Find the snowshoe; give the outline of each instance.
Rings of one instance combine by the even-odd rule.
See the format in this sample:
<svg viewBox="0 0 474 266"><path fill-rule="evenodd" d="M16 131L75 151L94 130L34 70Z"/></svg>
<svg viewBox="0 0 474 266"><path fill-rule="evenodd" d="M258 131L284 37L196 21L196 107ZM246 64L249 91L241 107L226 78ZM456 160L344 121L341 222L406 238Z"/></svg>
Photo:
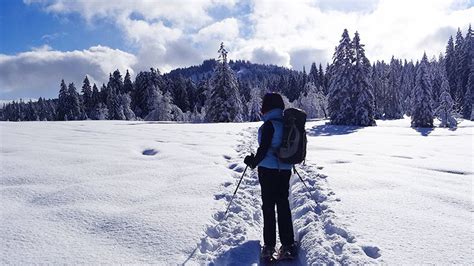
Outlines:
<svg viewBox="0 0 474 266"><path fill-rule="evenodd" d="M297 255L297 244L296 242L291 245L282 245L279 250L277 256L277 260L293 260Z"/></svg>
<svg viewBox="0 0 474 266"><path fill-rule="evenodd" d="M271 263L275 261L276 261L276 259L274 255L275 251L275 248L270 246L263 246L262 251L261 249L260 259L261 263L265 264L266 263Z"/></svg>

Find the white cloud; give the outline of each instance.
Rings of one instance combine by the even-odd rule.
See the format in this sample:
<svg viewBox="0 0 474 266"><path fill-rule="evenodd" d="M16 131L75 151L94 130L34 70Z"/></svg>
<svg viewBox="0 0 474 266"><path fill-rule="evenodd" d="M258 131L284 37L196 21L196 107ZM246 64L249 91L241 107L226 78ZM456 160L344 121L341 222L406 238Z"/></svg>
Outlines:
<svg viewBox="0 0 474 266"><path fill-rule="evenodd" d="M324 64L330 60L344 28L348 29L352 36L358 29L370 60L390 60L390 56L418 60L425 50L430 57L444 51L448 36L455 33L458 26L465 31L474 16L474 8L471 0L363 0L359 1L345 0L248 0L249 14L236 14L234 9L238 7L237 0L220 1L216 0L169 0L139 1L123 0L111 1L89 0L24 0L28 4L39 4L48 12L66 16L71 13L77 13L90 23L101 23L101 19L113 22L121 29L128 44L138 52L134 55L100 46L81 51L56 52L45 46L39 50L12 56L0 55L1 85L2 92L29 88L57 88L57 82L62 78L78 81L85 73L100 81L107 78L107 73L116 68L122 69L129 68L138 71L156 67L165 72L171 69L200 63L204 59L217 56L216 52L221 41L226 43L230 58L250 60L259 63L275 64L300 69L304 66L308 69L312 61ZM217 19L211 15L213 10L231 11L229 14L219 14ZM40 95L36 92L30 96Z"/></svg>
<svg viewBox="0 0 474 266"><path fill-rule="evenodd" d="M285 53L278 50L274 47L256 47L252 52L251 61L257 63L267 64L271 64L289 67L290 65L290 57L288 53Z"/></svg>
<svg viewBox="0 0 474 266"><path fill-rule="evenodd" d="M136 56L119 50L101 46L95 46L83 51L78 50L67 52L53 51L48 47L27 52L20 53L16 55L8 55L0 54L0 97L5 99L9 98L28 97L56 97L59 90L59 82L64 78L66 82L74 82L79 91L85 75L88 75L93 82L103 83L107 81L108 74L118 68L123 74L127 68L133 72L132 67L136 62Z"/></svg>

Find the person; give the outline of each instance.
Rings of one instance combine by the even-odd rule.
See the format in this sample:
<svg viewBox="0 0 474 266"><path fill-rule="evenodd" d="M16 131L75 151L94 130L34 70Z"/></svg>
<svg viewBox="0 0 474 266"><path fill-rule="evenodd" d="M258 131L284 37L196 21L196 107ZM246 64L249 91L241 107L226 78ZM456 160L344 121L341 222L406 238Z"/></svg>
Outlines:
<svg viewBox="0 0 474 266"><path fill-rule="evenodd" d="M281 144L283 133L283 111L285 108L284 102L280 94L276 93L267 93L263 98L261 110L263 124L258 131L258 140L259 146L255 155L245 156L244 163L253 169L258 166L258 176L261 189L262 205L264 225L263 232L264 244L261 254L262 258L271 258L275 252L276 238L276 229L275 206L276 204L278 215L278 227L281 246L278 252L279 256L284 255L291 257L295 255L295 245L293 227L290 207L288 198L289 194L289 182L293 165L280 162L276 154L277 150Z"/></svg>

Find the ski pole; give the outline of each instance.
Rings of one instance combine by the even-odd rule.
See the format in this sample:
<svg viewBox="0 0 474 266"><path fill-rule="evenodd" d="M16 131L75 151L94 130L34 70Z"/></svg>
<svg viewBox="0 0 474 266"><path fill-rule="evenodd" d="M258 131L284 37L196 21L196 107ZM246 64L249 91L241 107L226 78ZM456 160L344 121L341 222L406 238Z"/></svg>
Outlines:
<svg viewBox="0 0 474 266"><path fill-rule="evenodd" d="M301 176L298 171L297 171L295 166L293 166L294 173L295 172L298 176L300 180L301 180L310 196L315 202L317 206L316 207L315 211L319 214L322 212L322 207L321 209L320 205L317 200L313 195L309 188L306 184L306 183Z"/></svg>
<svg viewBox="0 0 474 266"><path fill-rule="evenodd" d="M244 170L242 175L235 190L231 199L228 205L223 218L225 218L227 213L234 198L241 183L241 181L242 181L248 167L248 165L247 165Z"/></svg>

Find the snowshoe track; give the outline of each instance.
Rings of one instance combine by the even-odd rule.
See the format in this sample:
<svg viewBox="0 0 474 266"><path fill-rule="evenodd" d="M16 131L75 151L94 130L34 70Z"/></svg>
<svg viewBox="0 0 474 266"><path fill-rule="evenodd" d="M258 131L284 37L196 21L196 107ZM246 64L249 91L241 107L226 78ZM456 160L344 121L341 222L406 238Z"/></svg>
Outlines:
<svg viewBox="0 0 474 266"><path fill-rule="evenodd" d="M297 176L293 175L290 181L290 202L296 239L299 243L298 257L294 260L277 262L277 265L363 264L380 263L376 258L380 257L377 247L357 245L356 240L343 226L337 224L337 217L330 207L330 202L340 201L327 186L326 176L317 172L322 166L303 165L297 168L315 198L313 200ZM261 197L257 171L249 168L243 180L225 219L223 210L214 214L204 233L204 236L198 244L193 260L201 264L218 265L242 265L259 264L259 258L261 238L263 227L263 219L261 209ZM235 184L231 185L227 181L223 186L227 188L227 192L214 195L215 200L225 200L227 205L231 199L233 191L244 169L243 158L250 153L255 153L257 147L256 138L256 128L249 128L241 133L242 141L236 148L238 155L237 159L226 156L228 163L228 168L234 171ZM315 200L317 200L322 211L319 215L314 211L317 206Z"/></svg>

